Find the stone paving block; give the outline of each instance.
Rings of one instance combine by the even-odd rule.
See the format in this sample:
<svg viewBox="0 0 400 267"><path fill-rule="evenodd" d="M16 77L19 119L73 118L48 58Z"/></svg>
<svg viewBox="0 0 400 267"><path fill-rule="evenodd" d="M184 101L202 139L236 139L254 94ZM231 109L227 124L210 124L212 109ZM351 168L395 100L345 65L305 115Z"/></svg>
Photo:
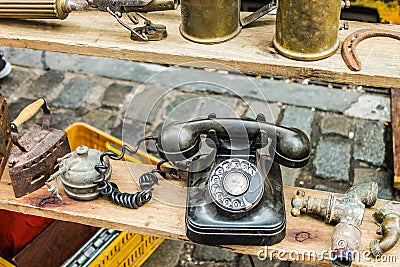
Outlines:
<svg viewBox="0 0 400 267"><path fill-rule="evenodd" d="M51 127L57 129L63 130L65 129L73 123L74 123L75 117L75 113L69 110L57 110L51 113Z"/></svg>
<svg viewBox="0 0 400 267"><path fill-rule="evenodd" d="M101 109L101 110L97 109L96 110L92 110L90 111L81 118L82 122L88 123L88 124L97 128L103 131L108 132L108 129L113 128L116 120L116 116L112 113L109 111Z"/></svg>
<svg viewBox="0 0 400 267"><path fill-rule="evenodd" d="M177 95L166 107L164 111L164 115L163 116L166 121L187 121L196 118L199 114L198 110L204 98L200 96L194 95L190 95L186 94L184 95ZM209 113L213 109L210 109ZM202 115L205 116L207 115Z"/></svg>
<svg viewBox="0 0 400 267"><path fill-rule="evenodd" d="M360 97L357 102L351 105L352 106L343 112L347 116L365 119L387 121L391 121L391 115L390 96L375 95L367 94Z"/></svg>
<svg viewBox="0 0 400 267"><path fill-rule="evenodd" d="M157 64L145 63L118 59L71 54L46 51L45 57L47 65L52 69L66 72L70 72L94 75L118 79L144 82L157 73L166 69L166 67Z"/></svg>
<svg viewBox="0 0 400 267"><path fill-rule="evenodd" d="M215 262L227 261L227 262L235 260L238 255L238 254L225 250L222 249L217 247L204 245L196 244L193 251L193 257L198 260L205 261L217 261Z"/></svg>
<svg viewBox="0 0 400 267"><path fill-rule="evenodd" d="M117 59L76 55L45 51L45 57L42 57L41 51L37 51L28 49L15 49L15 54L20 55L14 58L14 64L35 67L43 65L40 61L44 58L45 62L51 69L56 70L103 76L113 78L138 81L164 85L168 87L178 87L182 90L189 92L204 92L227 93L233 96L247 97L264 101L275 102L280 102L299 106L312 107L322 110L342 112L350 108L351 104L357 101L361 93L336 89L313 85L313 86L294 83L287 83L283 81L274 81L267 79L258 79L236 74L228 75L215 72L206 72L202 70L179 67L171 67L169 68L159 65L147 63L141 63ZM25 55L29 56L33 53L39 53L33 57L36 63L34 64L28 64L25 59ZM332 99L341 99L337 101L332 101Z"/></svg>
<svg viewBox="0 0 400 267"><path fill-rule="evenodd" d="M5 96L9 103L10 99L14 99L19 98L20 94L20 92L24 91L24 89L29 89L28 85L30 85L30 81L36 76L36 73L24 69L18 68L13 68L13 69L10 75L0 80L0 90L1 94Z"/></svg>
<svg viewBox="0 0 400 267"><path fill-rule="evenodd" d="M342 112L349 107L352 103L356 102L361 93L351 91L347 91L320 86L313 85L313 86L294 83L287 83L283 81L273 81L266 79L255 79L255 83L261 88L262 92L267 98L268 101L279 102L292 105L308 107L326 111ZM332 99L337 99L340 98L340 101L332 101Z"/></svg>
<svg viewBox="0 0 400 267"><path fill-rule="evenodd" d="M289 186L295 186L295 183L300 174L301 170L298 168L289 168L284 166L280 166L282 175L283 184Z"/></svg>
<svg viewBox="0 0 400 267"><path fill-rule="evenodd" d="M316 151L315 157L313 161L313 164L316 169L316 175L323 178L330 179L335 180L333 181L349 182L349 174L351 155L350 156L351 147L349 142L345 140L340 140L328 139L320 138Z"/></svg>
<svg viewBox="0 0 400 267"><path fill-rule="evenodd" d="M64 79L64 73L63 73L56 71L47 71L37 79L34 82L32 88L32 92L34 96L38 97L43 96L47 96L52 93L55 87L59 86L60 84Z"/></svg>
<svg viewBox="0 0 400 267"><path fill-rule="evenodd" d="M254 264L255 267L289 267L291 263L287 261L283 261L273 260L272 261L268 259L264 260L259 260L257 256L251 256L253 260ZM249 255L241 255L241 256L238 267L239 266L251 266L250 263L248 256Z"/></svg>
<svg viewBox="0 0 400 267"><path fill-rule="evenodd" d="M336 89L320 86L313 85L313 86L294 83L287 83L284 81L275 81L267 79L259 79L243 76L245 75L227 75L214 72L207 72L182 68L176 68L164 73L166 74L157 78L158 82L166 85L183 84L178 88L187 92L197 92L197 87L185 84L203 81L200 91L204 91L216 93L224 93L245 98L249 98L272 102L278 102L307 107L313 107L321 110L342 112L350 107L352 103L356 102L361 93ZM340 101L332 101L332 99L340 99Z"/></svg>
<svg viewBox="0 0 400 267"><path fill-rule="evenodd" d="M250 100L248 109L245 115L245 117L247 117L255 119L258 114L261 113L266 117L266 121L270 123L276 123L279 117L281 110L281 108L275 103L269 103L265 101L251 101Z"/></svg>
<svg viewBox="0 0 400 267"><path fill-rule="evenodd" d="M314 116L314 112L310 109L294 107L293 106L289 106L285 109L282 121L279 124L283 126L290 127L298 128L299 129L306 133L306 134L310 139L311 133L311 125L313 121Z"/></svg>
<svg viewBox="0 0 400 267"><path fill-rule="evenodd" d="M385 127L383 123L375 121L359 120L356 124L355 142L354 147L353 157L357 160L359 160L370 163L376 166L380 166L384 165L385 161L386 148L385 141Z"/></svg>
<svg viewBox="0 0 400 267"><path fill-rule="evenodd" d="M7 59L11 64L16 65L27 67L36 68L43 68L43 62L42 64L43 55L43 51L23 48L22 48L0 47L0 50L3 50L4 54Z"/></svg>
<svg viewBox="0 0 400 267"><path fill-rule="evenodd" d="M113 83L107 87L105 93L103 97L102 104L107 107L119 109L121 109L124 105L126 98L127 95L133 91L133 87L134 86L117 83Z"/></svg>
<svg viewBox="0 0 400 267"><path fill-rule="evenodd" d="M321 121L321 133L324 134L335 134L343 136L347 138L349 137L350 132L354 132L353 125L353 124L350 119L342 115L335 114L331 113L327 113L323 117Z"/></svg>
<svg viewBox="0 0 400 267"><path fill-rule="evenodd" d="M197 92L195 93L201 92L205 92L213 94L219 94L226 93L227 91L227 89L217 84L211 83L198 82L194 83L190 83L181 85L180 84L178 88L183 91L190 92Z"/></svg>
<svg viewBox="0 0 400 267"><path fill-rule="evenodd" d="M66 84L64 88L55 100L51 101L53 106L60 107L71 109L76 109L82 106L82 104L90 93L91 89L96 86L96 83L86 80L88 79L77 78L73 78Z"/></svg>
<svg viewBox="0 0 400 267"><path fill-rule="evenodd" d="M380 198L390 200L392 199L392 183L391 181L392 177L386 172L382 170L376 169L359 168L355 168L354 171L354 185L371 182L377 182L379 187L378 196Z"/></svg>
<svg viewBox="0 0 400 267"><path fill-rule="evenodd" d="M198 112L195 113L196 117L207 117L211 113L215 113L218 118L238 118L241 116L235 110L238 103L237 99L233 98L214 96L211 95L207 97L201 97L201 101L202 103L200 108Z"/></svg>
<svg viewBox="0 0 400 267"><path fill-rule="evenodd" d="M129 120L122 122L116 127L111 131L111 135L117 138L122 140L124 143L128 143L129 144L134 145L138 139L139 138L145 136L145 125L143 122L137 121L132 121Z"/></svg>
<svg viewBox="0 0 400 267"><path fill-rule="evenodd" d="M142 266L145 267L161 266L168 267L173 267L178 266L179 262L180 253L182 250L185 243L181 241L177 241L165 239L163 242L158 248L155 252L152 253L150 257L146 260Z"/></svg>
<svg viewBox="0 0 400 267"><path fill-rule="evenodd" d="M169 91L169 89L165 87L153 84L147 84L141 85L135 91L133 96L130 101L127 105L125 114L123 114L123 117L128 119L140 121L145 123L149 123L154 124L156 119L163 120L162 115L159 116L164 102L167 101L171 101L173 91Z"/></svg>

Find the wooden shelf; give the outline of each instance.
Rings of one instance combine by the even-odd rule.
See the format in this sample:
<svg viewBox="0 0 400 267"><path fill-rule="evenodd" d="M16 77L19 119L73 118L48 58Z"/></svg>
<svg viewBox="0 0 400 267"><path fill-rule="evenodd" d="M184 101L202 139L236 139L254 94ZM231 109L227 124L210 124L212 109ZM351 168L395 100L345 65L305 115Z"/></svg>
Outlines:
<svg viewBox="0 0 400 267"><path fill-rule="evenodd" d="M312 62L290 60L276 53L271 44L274 31L274 16L267 16L248 28L242 30L239 36L230 41L212 46L193 43L186 40L179 33L180 16L179 10L159 13L152 13L147 16L156 23L166 24L168 31L168 38L159 42L134 42L129 39L129 33L117 23L113 17L106 13L96 12L73 12L65 21L49 20L14 20L0 19L0 46L8 46L123 59L164 64L219 68L257 74L266 74L285 77L302 78L332 82L389 88L397 88L400 84L400 43L396 40L385 38L376 38L364 41L359 46L357 51L362 61L362 70L354 73L348 69L342 59L339 50L330 58ZM168 182L163 181L155 187L154 200L138 210L131 210L117 206L103 198L87 202L80 202L69 199L62 191L65 202L40 206L49 195L45 187L27 196L16 199L9 181L7 169L0 183L0 209L8 210L101 227L164 237L171 239L188 241L185 232L185 206L186 195L185 188L181 186L173 186ZM281 243L269 248L269 251L286 252L282 256L290 260L290 252L302 253L311 251L318 254L317 260L324 250L329 250L331 237L334 227L314 218L303 216L294 219L290 214L290 200L298 188L284 187L287 217L287 236ZM114 162L113 180L119 185L122 191L135 192L138 186L131 177L137 180L140 174L150 169L150 166L118 162ZM360 252L368 251L370 241L379 238L375 233L377 229L372 217L373 209L367 209L361 229L363 235ZM400 31L400 25L369 24L350 21L350 30L339 32L341 41L355 30L369 28L382 28ZM257 255L262 247L224 246L222 248L241 253ZM393 266L399 264L374 262L372 258L362 258L351 266ZM317 197L326 197L328 192L305 190L307 194ZM395 147L396 176L400 175L399 150ZM387 253L396 257L398 263L400 259L400 244ZM330 266L330 260L312 262L299 258L300 261L323 266ZM398 136L399 128L393 119L393 136ZM398 104L393 112L393 116L398 116ZM376 206L380 206L385 202L380 200ZM178 205L166 205L172 201ZM172 198L164 202L163 197Z"/></svg>
<svg viewBox="0 0 400 267"><path fill-rule="evenodd" d="M213 63L224 64L216 68L233 69L247 73L266 74L288 77L303 78L333 82L390 88L400 86L400 43L396 40L388 38L375 38L362 42L357 49L359 55L362 60L362 70L358 72L353 72L348 69L342 59L339 50L330 58L318 61L310 62L297 61L288 59L274 52L271 44L275 28L275 16L267 16L256 23L251 27L243 29L239 36L230 41L215 45L209 45L197 44L186 40L179 34L180 14L177 10L158 13L152 13L147 16L156 23L161 23L167 25L168 37L164 41L143 43L131 41L129 32L119 25L112 16L107 13L94 11L86 12L72 12L67 19L62 21L54 20L0 20L0 45L88 55L167 64L195 65L200 67L209 66ZM350 30L344 30L339 33L341 41L355 30L369 28L382 28L400 31L400 25L390 25L350 22Z"/></svg>
<svg viewBox="0 0 400 267"><path fill-rule="evenodd" d="M22 213L47 217L59 220L75 222L83 224L157 236L178 240L188 241L185 232L185 208L186 192L184 186L164 180L154 187L154 199L138 210L133 210L120 207L103 198L85 202L76 201L67 197L61 188L61 194L64 199L63 203L39 205L39 203L45 203L44 199L48 198L50 194L45 187L29 195L18 199L14 197L7 170L0 181L0 209L10 210ZM291 187L284 187L286 207L287 225L286 238L280 243L268 248L269 253L275 251L274 257L279 257L278 251L287 253L279 255L282 260L285 256L289 261L290 252L305 253L316 252L318 260L322 252L329 249L334 226L326 224L320 220L303 215L294 219L290 214L290 200L299 188ZM142 173L152 169L152 166L121 162L112 162L113 168L112 181L119 185L121 191L134 192L138 189L136 181ZM360 252L368 251L370 241L379 238L375 233L378 228L372 217L373 209L367 209L364 216L364 220L361 227L362 235L362 242L360 248ZM257 246L221 246L222 248L240 253L257 255L263 247ZM375 263L372 258L367 258L371 261L361 258L361 262L355 261L352 266L391 266L390 263ZM318 197L327 197L329 193L305 189L307 195ZM400 245L386 253L400 261ZM330 266L329 260L311 262L304 258L308 263L323 266ZM386 202L379 200L376 206L380 206Z"/></svg>

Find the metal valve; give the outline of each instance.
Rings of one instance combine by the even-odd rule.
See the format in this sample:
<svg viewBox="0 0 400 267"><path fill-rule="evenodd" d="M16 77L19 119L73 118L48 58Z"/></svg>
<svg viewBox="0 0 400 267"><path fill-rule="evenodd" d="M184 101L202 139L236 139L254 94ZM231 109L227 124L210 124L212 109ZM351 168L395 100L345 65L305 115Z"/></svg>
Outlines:
<svg viewBox="0 0 400 267"><path fill-rule="evenodd" d="M365 207L370 207L374 205L377 199L378 189L377 183L373 182L358 185L351 188L340 198L331 193L327 199L321 198L313 198L311 197L305 198L305 192L302 190L297 191L297 193L292 199L292 207L291 214L296 217L303 213L317 215L325 220L326 223L336 223L335 230L332 237L332 245L334 256L332 263L336 266L350 266L353 260L354 251L358 250L361 238L361 232L359 228L363 219Z"/></svg>
<svg viewBox="0 0 400 267"><path fill-rule="evenodd" d="M57 160L59 163L59 170L55 173L47 180L46 184L48 187L48 191L57 196L61 201L62 199L58 192L59 188L62 182L65 191L68 196L74 199L81 200L91 200L97 198L100 193L97 189L94 182L101 177L94 167L100 163L99 158L102 152L81 145L74 151ZM109 160L105 159L107 164L109 167L105 175L107 180L109 180L111 175L111 166ZM57 184L56 186L49 183L53 180L56 180Z"/></svg>

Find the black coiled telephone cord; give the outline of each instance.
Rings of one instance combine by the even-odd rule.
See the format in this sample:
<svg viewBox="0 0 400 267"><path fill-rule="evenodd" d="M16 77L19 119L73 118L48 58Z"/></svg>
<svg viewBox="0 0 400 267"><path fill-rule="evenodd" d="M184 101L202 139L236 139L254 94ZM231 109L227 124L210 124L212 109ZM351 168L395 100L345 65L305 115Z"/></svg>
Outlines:
<svg viewBox="0 0 400 267"><path fill-rule="evenodd" d="M157 164L157 168L149 172L142 174L139 179L139 184L142 190L133 194L120 192L118 186L114 183L106 180L105 174L109 167L109 166L105 161L106 156L114 160L121 160L125 156L126 152L130 153L132 155L138 152L139 147L142 142L152 140L157 140L158 136L149 136L138 139L133 149L126 145L123 145L120 155L110 150L102 153L100 157L100 164L95 166L95 170L100 174L100 178L95 181L96 188L102 195L107 196L116 204L128 208L136 209L142 206L151 200L152 196L152 186L158 182L157 173L166 178L166 173L161 170L161 165L167 161L162 160Z"/></svg>

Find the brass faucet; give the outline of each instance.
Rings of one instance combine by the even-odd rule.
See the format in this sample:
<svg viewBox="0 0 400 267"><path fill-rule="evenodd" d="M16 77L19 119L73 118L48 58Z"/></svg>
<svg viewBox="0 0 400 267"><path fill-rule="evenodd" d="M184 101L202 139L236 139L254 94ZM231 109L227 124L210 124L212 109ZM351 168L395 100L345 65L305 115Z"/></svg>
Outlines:
<svg viewBox="0 0 400 267"><path fill-rule="evenodd" d="M296 217L302 213L318 215L320 217L324 218L326 223L334 223L336 224L332 239L332 243L333 255L332 264L336 266L350 266L353 260L354 252L358 250L361 238L361 232L359 228L363 219L365 207L370 207L376 204L378 189L377 183L372 182L357 185L351 188L340 198L331 193L327 199L307 197L308 199L305 198L305 192L302 190L297 191L297 195L292 198L292 207L291 214Z"/></svg>
<svg viewBox="0 0 400 267"><path fill-rule="evenodd" d="M392 201L377 209L373 215L376 222L380 224L380 227L376 233L383 236L382 240L376 240L372 241L370 245L370 249L372 253L375 257L380 257L384 253L388 251L393 248L396 244L399 238L400 234L400 202Z"/></svg>

